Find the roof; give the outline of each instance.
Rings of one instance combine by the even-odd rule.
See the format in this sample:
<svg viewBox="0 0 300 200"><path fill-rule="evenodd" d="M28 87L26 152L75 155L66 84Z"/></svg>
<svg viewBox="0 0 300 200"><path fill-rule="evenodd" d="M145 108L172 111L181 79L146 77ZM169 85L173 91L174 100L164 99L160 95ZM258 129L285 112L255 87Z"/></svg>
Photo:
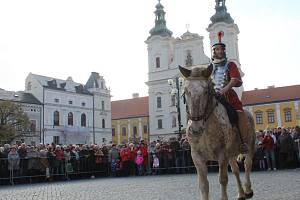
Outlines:
<svg viewBox="0 0 300 200"><path fill-rule="evenodd" d="M31 74L43 87L52 89L57 90L65 91L68 89L64 87L66 87L67 83L71 84L72 90L73 91L77 93L86 94L91 95L91 94L87 89L86 90L82 84L74 82L70 76L67 80L64 80L60 79L44 76L35 74Z"/></svg>
<svg viewBox="0 0 300 200"><path fill-rule="evenodd" d="M0 93L0 100L5 100L17 102L31 104L35 104L42 105L42 103L36 98L31 94L30 93L20 92L15 92L3 90L1 88Z"/></svg>
<svg viewBox="0 0 300 200"><path fill-rule="evenodd" d="M250 91L244 91L242 97L242 102L244 106L256 105L263 104L280 102L284 101L299 100L300 98L300 85L291 85L293 86L277 87L270 87L266 89L258 89Z"/></svg>
<svg viewBox="0 0 300 200"><path fill-rule="evenodd" d="M112 114L112 119L114 120L119 119L134 118L141 117L145 117L149 116L148 97L140 97L136 98L123 100L113 101L111 102Z"/></svg>

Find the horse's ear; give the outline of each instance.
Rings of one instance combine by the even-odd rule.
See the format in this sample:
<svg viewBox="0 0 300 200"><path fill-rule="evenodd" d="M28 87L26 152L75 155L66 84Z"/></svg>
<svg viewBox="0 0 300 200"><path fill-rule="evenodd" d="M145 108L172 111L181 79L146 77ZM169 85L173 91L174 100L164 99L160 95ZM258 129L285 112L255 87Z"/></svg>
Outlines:
<svg viewBox="0 0 300 200"><path fill-rule="evenodd" d="M211 76L213 69L213 65L211 64L207 66L207 67L203 72L203 76L207 78Z"/></svg>
<svg viewBox="0 0 300 200"><path fill-rule="evenodd" d="M179 69L182 75L186 78L188 78L191 74L191 70L190 70L179 65Z"/></svg>

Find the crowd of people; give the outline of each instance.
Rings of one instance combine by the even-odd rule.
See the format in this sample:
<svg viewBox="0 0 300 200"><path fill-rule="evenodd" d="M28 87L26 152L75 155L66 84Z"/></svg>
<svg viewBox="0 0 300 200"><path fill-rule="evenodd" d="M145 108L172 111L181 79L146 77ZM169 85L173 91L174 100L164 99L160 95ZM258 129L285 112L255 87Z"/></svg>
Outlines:
<svg viewBox="0 0 300 200"><path fill-rule="evenodd" d="M179 140L176 138L171 138L167 141L162 139L148 143L145 140L138 143L130 143L119 145L114 144L104 145L61 145L51 144L32 146L27 145L23 143L19 145L12 145L6 144L0 147L0 180L3 185L10 182L12 177L17 181L35 180L39 181L43 180L83 178L99 176L134 176L153 175L169 173L183 173L194 172L194 167L191 155L190 146L186 138ZM273 130L257 131L256 152L253 159L253 166L254 170L273 170L297 167L300 165L300 156L299 152L300 146L300 129L297 125L297 127L289 129L279 127ZM212 162L207 164L213 164Z"/></svg>
<svg viewBox="0 0 300 200"><path fill-rule="evenodd" d="M286 128L280 127L273 129L269 129L262 131L257 132L257 147L256 152L254 158L254 162L257 166L259 170L273 170L290 168L299 167L300 165L300 156L299 152L300 146L300 130L299 126L292 128Z"/></svg>

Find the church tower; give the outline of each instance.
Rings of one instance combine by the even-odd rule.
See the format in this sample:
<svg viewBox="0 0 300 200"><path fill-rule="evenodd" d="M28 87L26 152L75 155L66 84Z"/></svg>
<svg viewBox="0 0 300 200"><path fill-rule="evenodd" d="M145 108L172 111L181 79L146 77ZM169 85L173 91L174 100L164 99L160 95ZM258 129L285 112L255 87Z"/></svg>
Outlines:
<svg viewBox="0 0 300 200"><path fill-rule="evenodd" d="M172 88L170 85L169 79L176 81L180 75L178 68L178 65L189 67L192 65L203 64L209 64L209 58L204 54L203 45L203 37L197 34L186 31L182 36L174 38L172 32L167 27L165 17L166 13L163 6L159 0L155 12L155 26L149 31L150 35L145 42L147 44L148 54L148 80L147 84L149 89L149 114L150 140L156 140L159 138L164 138L177 137L180 128L186 127L186 123L185 106L182 99L176 100L176 97L182 92L179 88L177 95L171 94ZM180 112L177 108L180 107ZM180 123L183 126L179 126Z"/></svg>
<svg viewBox="0 0 300 200"><path fill-rule="evenodd" d="M208 27L207 30L209 33L210 40L211 46L216 43L218 42L217 32L223 31L224 33L224 37L222 38L222 42L226 44L226 53L228 60L235 62L238 67L242 77L244 76L243 71L242 73L241 66L239 57L238 40L239 29L237 25L234 21L228 12L225 3L226 0L216 0L216 4L215 8L216 12L211 18L211 22ZM239 87L241 88L235 88L236 91L240 99L243 91L243 87Z"/></svg>

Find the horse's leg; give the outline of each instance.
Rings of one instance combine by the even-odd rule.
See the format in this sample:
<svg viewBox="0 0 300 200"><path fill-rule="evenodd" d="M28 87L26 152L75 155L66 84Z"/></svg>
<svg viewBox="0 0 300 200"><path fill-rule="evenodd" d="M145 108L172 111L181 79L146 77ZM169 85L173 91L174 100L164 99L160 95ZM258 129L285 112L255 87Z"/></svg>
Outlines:
<svg viewBox="0 0 300 200"><path fill-rule="evenodd" d="M192 153L193 160L195 164L197 171L198 177L198 181L199 187L201 192L202 200L209 200L209 183L207 177L207 171L206 161L202 160L199 157L199 155L194 155L194 153Z"/></svg>
<svg viewBox="0 0 300 200"><path fill-rule="evenodd" d="M247 154L244 165L245 169L245 195L247 199L249 199L253 197L253 190L251 188L251 184L250 175L252 168L252 154L248 153L250 154Z"/></svg>
<svg viewBox="0 0 300 200"><path fill-rule="evenodd" d="M228 200L227 192L228 176L228 171L227 167L228 165L228 161L226 160L219 160L219 178L221 193L221 198L219 199L224 200Z"/></svg>
<svg viewBox="0 0 300 200"><path fill-rule="evenodd" d="M232 171L235 176L237 183L238 191L238 195L237 199L239 200L243 200L245 199L245 195L242 185L239 172L239 168L237 163L236 158L231 158L229 161Z"/></svg>

